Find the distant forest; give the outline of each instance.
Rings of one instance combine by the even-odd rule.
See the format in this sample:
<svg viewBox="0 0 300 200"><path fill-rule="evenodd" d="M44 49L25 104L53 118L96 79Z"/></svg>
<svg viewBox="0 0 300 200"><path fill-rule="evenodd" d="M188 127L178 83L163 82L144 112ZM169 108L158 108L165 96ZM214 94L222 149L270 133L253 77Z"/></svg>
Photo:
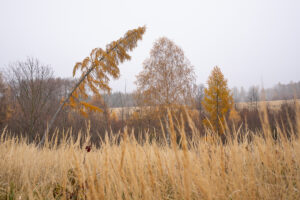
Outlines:
<svg viewBox="0 0 300 200"><path fill-rule="evenodd" d="M300 82L292 82L285 84L279 83L272 87L273 88L268 88L263 90L260 86L252 86L247 90L242 87L241 88L235 87L231 89L235 103L244 102L252 102L264 100L270 101L277 100L288 100L296 98L300 98ZM107 105L112 108L121 107L133 107L137 105L136 101L135 103L134 93L114 92L110 94L103 94L103 98ZM196 86L196 96L202 98L204 91L204 84L199 84L201 85Z"/></svg>

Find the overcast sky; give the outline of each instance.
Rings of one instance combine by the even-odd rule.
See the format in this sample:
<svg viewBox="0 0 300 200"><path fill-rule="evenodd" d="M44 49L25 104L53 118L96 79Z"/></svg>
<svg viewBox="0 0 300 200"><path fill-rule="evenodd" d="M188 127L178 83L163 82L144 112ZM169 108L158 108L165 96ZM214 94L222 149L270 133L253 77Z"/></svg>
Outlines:
<svg viewBox="0 0 300 200"><path fill-rule="evenodd" d="M168 37L183 49L187 57L195 68L198 83L205 83L213 67L217 65L221 68L230 86L241 86L262 85L270 87L279 82L286 83L293 81L300 81L300 0L251 0L247 1L239 0L234 1L222 0L216 1L212 0L200 1L151 0L147 1L136 0L31 0L0 0L0 66L5 67L11 62L25 59L29 56L38 58L42 63L50 65L54 70L56 76L71 77L74 64L88 56L92 48L103 47L108 43L119 38L128 30L139 26L146 25L147 29L143 39L132 53L132 60L120 65L121 77L118 81L112 81L111 85L114 91L124 91L125 81L127 85L127 92L135 89L136 76L142 69L142 62L148 57L154 41L162 36Z"/></svg>

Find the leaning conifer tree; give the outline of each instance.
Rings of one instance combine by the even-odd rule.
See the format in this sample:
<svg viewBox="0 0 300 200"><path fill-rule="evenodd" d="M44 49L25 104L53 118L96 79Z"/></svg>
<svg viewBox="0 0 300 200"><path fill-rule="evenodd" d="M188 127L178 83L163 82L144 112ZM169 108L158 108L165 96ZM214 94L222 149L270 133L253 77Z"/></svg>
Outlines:
<svg viewBox="0 0 300 200"><path fill-rule="evenodd" d="M109 76L113 77L115 79L119 78L120 74L119 70L118 65L126 60L130 60L131 58L127 52L131 51L137 46L137 42L142 39L142 37L145 32L146 28L144 27L139 27L139 28L128 31L123 37L116 41L112 42L106 46L106 51L100 48L96 48L91 51L90 56L87 57L81 62L76 63L73 70L73 76L75 76L77 71L80 70L81 74L79 79L65 99L64 98L62 102L50 121L46 130L39 144L39 146L43 145L46 137L49 131L52 127L54 123L56 118L61 111L65 105L67 105L79 111L82 115L87 116L87 111L99 112L103 112L100 108L92 105L84 101L88 99L88 95L87 92L88 90L92 92L94 96L101 98L100 91L110 92L111 89L108 84L110 79Z"/></svg>

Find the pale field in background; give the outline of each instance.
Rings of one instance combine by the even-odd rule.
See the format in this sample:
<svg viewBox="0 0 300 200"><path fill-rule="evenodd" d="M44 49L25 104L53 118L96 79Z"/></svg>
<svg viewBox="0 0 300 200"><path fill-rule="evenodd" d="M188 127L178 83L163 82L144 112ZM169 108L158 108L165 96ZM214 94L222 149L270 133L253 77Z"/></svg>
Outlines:
<svg viewBox="0 0 300 200"><path fill-rule="evenodd" d="M295 103L295 100L277 100L273 101L258 101L257 105L258 107L258 109L260 109L264 106L266 106L272 110L272 109L275 110L281 109L280 108L281 105L286 103L291 105ZM238 109L247 108L251 108L256 107L256 103L254 101L252 104L249 102L243 102L241 103L237 103L236 105ZM300 101L299 99L296 100L299 106L300 103Z"/></svg>
<svg viewBox="0 0 300 200"><path fill-rule="evenodd" d="M281 105L286 103L290 105L294 104L295 102L295 100L275 100L277 101L258 101L257 104L258 109L262 109L263 106L266 106L272 110L279 110ZM120 107L118 108L112 108L110 109L111 113L114 112L116 113L119 118L119 120L122 115L123 112L124 119L136 111L139 112L140 108L138 107ZM242 108L251 109L256 108L256 104L254 101L252 104L249 102L243 102L239 103L236 103L235 105L237 109L244 109ZM298 105L300 105L300 99L297 99L296 102L297 100ZM144 107L144 109L148 109L150 107Z"/></svg>

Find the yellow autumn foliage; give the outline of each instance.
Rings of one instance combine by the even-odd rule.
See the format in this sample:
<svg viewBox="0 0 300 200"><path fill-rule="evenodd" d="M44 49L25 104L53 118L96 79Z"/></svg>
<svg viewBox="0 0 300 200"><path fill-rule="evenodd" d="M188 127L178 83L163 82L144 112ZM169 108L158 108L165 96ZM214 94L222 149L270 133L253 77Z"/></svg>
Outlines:
<svg viewBox="0 0 300 200"><path fill-rule="evenodd" d="M230 120L235 123L237 123L241 121L241 118L239 114L236 110L237 109L232 108L229 115L229 120Z"/></svg>
<svg viewBox="0 0 300 200"><path fill-rule="evenodd" d="M205 125L209 128L211 128L219 134L223 133L224 127L225 118L228 114L231 109L233 105L233 98L231 93L227 85L227 81L221 71L219 67L215 66L210 75L207 82L209 88L205 88L205 96L202 104L208 116L204 121Z"/></svg>
<svg viewBox="0 0 300 200"><path fill-rule="evenodd" d="M116 121L120 120L118 118L118 117L117 113L114 111L112 111L111 114L111 120Z"/></svg>
<svg viewBox="0 0 300 200"><path fill-rule="evenodd" d="M82 115L86 116L88 111L100 112L103 111L99 108L83 101L83 100L87 100L89 96L88 92L91 92L95 97L101 98L100 92L109 92L112 90L108 84L111 77L115 79L119 78L120 72L118 65L131 58L128 52L133 50L137 46L137 42L142 39L142 37L145 32L146 28L144 27L140 27L136 29L130 30L121 38L116 41L114 41L107 45L105 50L98 48L93 49L88 57L87 57L81 62L76 63L73 70L73 76L75 76L77 71L80 71L80 77L78 82L70 98L68 105L75 109L77 109Z"/></svg>

